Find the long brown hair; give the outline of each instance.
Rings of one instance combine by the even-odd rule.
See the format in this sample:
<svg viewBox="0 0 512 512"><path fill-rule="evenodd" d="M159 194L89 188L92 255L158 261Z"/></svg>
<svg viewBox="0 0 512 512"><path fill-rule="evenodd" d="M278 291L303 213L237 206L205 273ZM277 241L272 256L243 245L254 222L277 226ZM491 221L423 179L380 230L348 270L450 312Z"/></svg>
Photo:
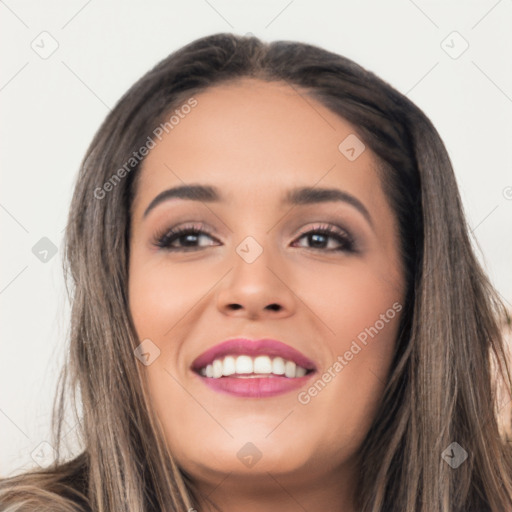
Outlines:
<svg viewBox="0 0 512 512"><path fill-rule="evenodd" d="M390 375L379 410L361 449L357 507L363 512L455 512L512 510L512 456L499 430L496 382L502 380L509 391L512 387L500 326L506 310L475 257L449 156L435 128L423 112L407 98L377 76L348 59L315 46L289 41L263 42L257 38L221 33L198 39L168 56L132 86L108 115L86 153L75 185L65 237L65 272L70 284L71 313L69 354L54 408L55 446L59 455L51 467L4 479L0 484L0 510L29 510L22 505L37 504L37 509L147 512L151 510L182 511L199 506L193 480L178 467L166 444L149 402L143 367L133 354L139 344L129 311L127 296L130 214L141 162L126 164L171 112L208 87L246 77L284 82L306 98L314 98L353 124L362 140L378 157L383 188L398 219L402 254L407 280L407 298ZM75 396L79 391L83 413L78 426L83 452L66 462L62 459L63 418L68 394L76 410ZM455 441L469 456L457 469L452 468L443 455Z"/></svg>

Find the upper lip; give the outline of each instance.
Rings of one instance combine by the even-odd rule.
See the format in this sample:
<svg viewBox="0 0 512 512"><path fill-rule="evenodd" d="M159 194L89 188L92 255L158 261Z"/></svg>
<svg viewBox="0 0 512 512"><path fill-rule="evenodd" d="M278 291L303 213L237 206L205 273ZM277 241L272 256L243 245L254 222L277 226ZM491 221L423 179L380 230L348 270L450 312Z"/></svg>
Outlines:
<svg viewBox="0 0 512 512"><path fill-rule="evenodd" d="M314 362L299 351L284 343L275 339L267 338L254 340L247 338L232 338L224 341L208 349L196 358L192 364L192 369L197 371L211 363L216 359L229 355L247 355L251 356L264 355L278 357L295 362L299 366L303 367L308 370L315 370L316 366Z"/></svg>

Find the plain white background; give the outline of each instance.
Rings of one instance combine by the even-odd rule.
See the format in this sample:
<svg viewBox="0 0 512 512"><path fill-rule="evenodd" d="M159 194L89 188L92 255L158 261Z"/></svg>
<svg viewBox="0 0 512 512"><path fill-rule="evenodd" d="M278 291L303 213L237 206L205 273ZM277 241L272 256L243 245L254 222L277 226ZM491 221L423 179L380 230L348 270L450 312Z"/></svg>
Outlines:
<svg viewBox="0 0 512 512"><path fill-rule="evenodd" d="M62 240L74 179L87 146L109 109L139 77L174 50L199 37L218 32L251 33L265 40L289 39L315 44L349 57L380 76L410 98L430 117L446 144L454 166L469 223L480 248L479 256L496 287L510 307L512 300L512 0L449 1L401 0L376 1L290 0L247 2L223 0L101 2L97 0L45 1L5 0L0 2L0 35L2 58L0 83L1 127L1 174L0 205L1 242L0 305L1 310L0 393L0 476L6 476L37 464L31 454L48 439L50 408L64 354L69 310L61 272ZM56 254L44 253L49 247L36 245L46 236L55 247Z"/></svg>

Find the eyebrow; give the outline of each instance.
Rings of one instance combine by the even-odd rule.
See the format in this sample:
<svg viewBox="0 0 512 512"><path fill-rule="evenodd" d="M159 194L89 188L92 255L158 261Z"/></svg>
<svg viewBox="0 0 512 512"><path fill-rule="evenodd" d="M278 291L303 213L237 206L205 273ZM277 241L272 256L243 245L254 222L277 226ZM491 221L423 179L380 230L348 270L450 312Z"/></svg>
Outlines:
<svg viewBox="0 0 512 512"><path fill-rule="evenodd" d="M373 228L373 222L370 213L361 201L347 192L334 188L299 187L287 191L283 199L284 205L308 205L329 202L341 201L351 205L361 213ZM225 200L219 189L213 186L207 185L192 184L179 186L164 190L154 198L143 213L143 219L158 205L164 202L174 199L190 200L211 203L217 203Z"/></svg>

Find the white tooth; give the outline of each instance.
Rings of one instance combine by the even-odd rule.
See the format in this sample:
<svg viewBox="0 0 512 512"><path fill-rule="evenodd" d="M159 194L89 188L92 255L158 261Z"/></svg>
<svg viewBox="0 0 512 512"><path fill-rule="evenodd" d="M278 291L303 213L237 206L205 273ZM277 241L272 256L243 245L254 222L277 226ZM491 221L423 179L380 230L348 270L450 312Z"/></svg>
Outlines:
<svg viewBox="0 0 512 512"><path fill-rule="evenodd" d="M250 375L244 374L246 375L239 375L238 378L243 379L262 378L272 378L271 375L272 374L263 374L265 375L257 374L248 374Z"/></svg>
<svg viewBox="0 0 512 512"><path fill-rule="evenodd" d="M285 371L285 363L283 358L279 357L275 357L272 362L272 373L278 375L284 375Z"/></svg>
<svg viewBox="0 0 512 512"><path fill-rule="evenodd" d="M257 356L254 360L254 373L261 374L268 374L272 373L272 362L269 356L263 356Z"/></svg>
<svg viewBox="0 0 512 512"><path fill-rule="evenodd" d="M203 376L211 378L219 378L232 375L236 373L247 377L257 377L260 375L284 375L289 378L296 378L305 376L308 371L304 368L296 365L293 361L285 360L280 357L271 358L270 356L262 355L253 358L247 355L242 355L238 356L227 356L222 359L215 359L212 363L200 369L199 373Z"/></svg>
<svg viewBox="0 0 512 512"><path fill-rule="evenodd" d="M286 361L285 366L285 376L289 378L294 378L295 376L296 368L296 364L292 361Z"/></svg>
<svg viewBox="0 0 512 512"><path fill-rule="evenodd" d="M233 375L236 371L235 362L235 358L232 356L227 356L224 358L223 365L222 374L225 376Z"/></svg>
<svg viewBox="0 0 512 512"><path fill-rule="evenodd" d="M213 362L213 378L218 378L222 377L223 373L223 364L221 359L215 359Z"/></svg>
<svg viewBox="0 0 512 512"><path fill-rule="evenodd" d="M235 365L237 375L238 374L248 374L253 373L253 363L252 358L246 355L242 355L237 357Z"/></svg>
<svg viewBox="0 0 512 512"><path fill-rule="evenodd" d="M306 375L306 369L302 367L298 366L297 365L296 370L295 377L302 377Z"/></svg>

